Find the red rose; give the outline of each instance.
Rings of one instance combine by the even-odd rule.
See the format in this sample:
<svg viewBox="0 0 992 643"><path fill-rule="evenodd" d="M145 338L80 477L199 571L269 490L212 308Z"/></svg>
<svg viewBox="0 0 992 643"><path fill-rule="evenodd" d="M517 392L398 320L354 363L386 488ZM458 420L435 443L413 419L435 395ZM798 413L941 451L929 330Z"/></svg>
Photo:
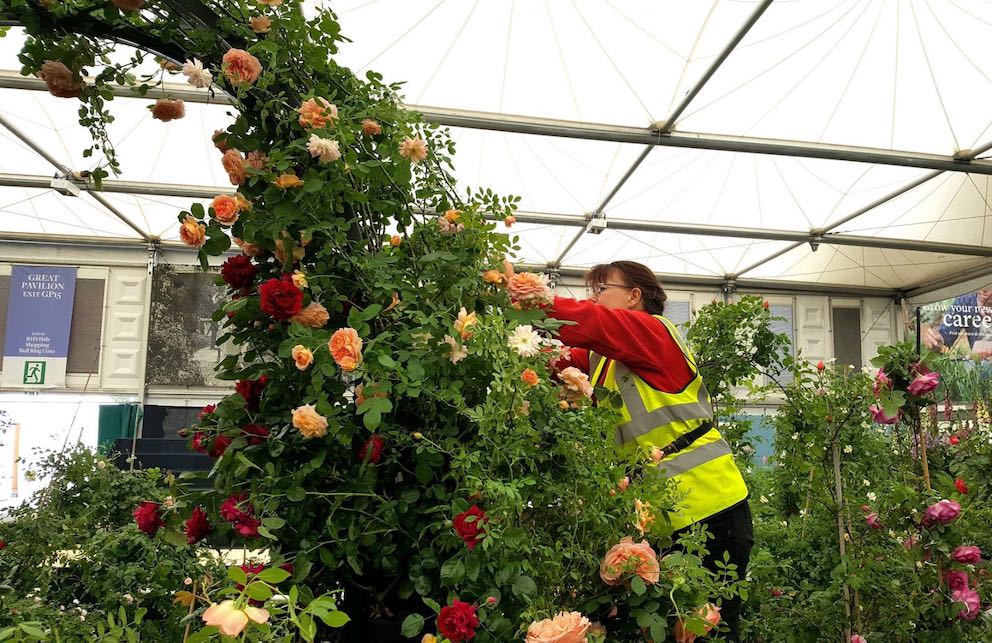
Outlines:
<svg viewBox="0 0 992 643"><path fill-rule="evenodd" d="M280 568L286 571L290 574L294 574L295 572L295 566L290 563L284 563L280 565Z"/></svg>
<svg viewBox="0 0 992 643"><path fill-rule="evenodd" d="M781 589L777 588L772 588L771 591L771 595L774 597L778 597L782 596L783 592Z"/></svg>
<svg viewBox="0 0 992 643"><path fill-rule="evenodd" d="M816 366L817 370L822 372L826 368L825 363L821 360L817 362Z"/></svg>
<svg viewBox="0 0 992 643"><path fill-rule="evenodd" d="M214 437L207 455L213 458L220 458L224 453L232 441L230 437L220 434Z"/></svg>
<svg viewBox="0 0 992 643"><path fill-rule="evenodd" d="M968 493L968 487L963 479L957 478L955 481L955 486L958 491L962 494L967 495Z"/></svg>
<svg viewBox="0 0 992 643"><path fill-rule="evenodd" d="M154 502L146 501L142 501L133 513L134 517L140 531L152 536L156 533L159 528L165 525L159 512L159 504Z"/></svg>
<svg viewBox="0 0 992 643"><path fill-rule="evenodd" d="M246 436L249 445L257 445L262 443L264 439L269 436L269 430L264 426L255 423L251 423L242 428L242 434Z"/></svg>
<svg viewBox="0 0 992 643"><path fill-rule="evenodd" d="M233 524L234 529L242 536L248 538L254 538L259 536L258 527L261 526L261 521L252 517L246 517Z"/></svg>
<svg viewBox="0 0 992 643"><path fill-rule="evenodd" d="M205 434L201 432L196 432L193 437L191 444L191 448L199 453L206 454L207 452L204 442L206 438Z"/></svg>
<svg viewBox="0 0 992 643"><path fill-rule="evenodd" d="M486 518L485 512L476 505L472 505L468 510L455 516L453 522L453 526L457 534L465 543L470 550L474 549L479 541L479 536L484 535L485 531L483 524ZM470 517L476 517L471 521L466 520Z"/></svg>
<svg viewBox="0 0 992 643"><path fill-rule="evenodd" d="M229 522L234 522L244 517L250 517L254 515L254 510L252 505L247 502L247 492L242 492L233 494L220 505L220 514L223 519Z"/></svg>
<svg viewBox="0 0 992 643"><path fill-rule="evenodd" d="M268 376L262 375L256 380L239 380L236 384L236 390L245 400L245 404L247 411L256 412L260 409L260 399L262 391L265 387L268 381Z"/></svg>
<svg viewBox="0 0 992 643"><path fill-rule="evenodd" d="M209 415L213 413L216 409L216 405L211 404L203 407L200 413L198 413L197 418L198 420L202 421Z"/></svg>
<svg viewBox="0 0 992 643"><path fill-rule="evenodd" d="M259 289L261 310L277 320L288 320L301 310L304 296L302 291L293 282L291 275L285 275L280 279L276 278L268 279Z"/></svg>
<svg viewBox="0 0 992 643"><path fill-rule="evenodd" d="M237 290L247 289L252 283L258 271L256 267L248 256L242 254L228 258L221 267L221 276L224 282L229 285L232 289Z"/></svg>
<svg viewBox="0 0 992 643"><path fill-rule="evenodd" d="M207 514L201 507L197 506L193 511L190 518L184 522L184 530L187 537L188 544L195 544L207 536L214 529L207 518Z"/></svg>
<svg viewBox="0 0 992 643"><path fill-rule="evenodd" d="M475 607L468 603L456 599L451 606L446 606L441 609L438 618L438 629L441 634L453 642L467 641L475 637L475 630L479 625Z"/></svg>
<svg viewBox="0 0 992 643"><path fill-rule="evenodd" d="M7 544L5 540L0 539L0 550L2 550L6 548L7 546Z"/></svg>
<svg viewBox="0 0 992 643"><path fill-rule="evenodd" d="M360 461L365 462L367 458L370 463L377 464L380 460L385 441L379 434L375 434L363 443L358 455Z"/></svg>
<svg viewBox="0 0 992 643"><path fill-rule="evenodd" d="M960 439L957 435L954 435L950 436L949 441L951 445L958 445L960 441Z"/></svg>

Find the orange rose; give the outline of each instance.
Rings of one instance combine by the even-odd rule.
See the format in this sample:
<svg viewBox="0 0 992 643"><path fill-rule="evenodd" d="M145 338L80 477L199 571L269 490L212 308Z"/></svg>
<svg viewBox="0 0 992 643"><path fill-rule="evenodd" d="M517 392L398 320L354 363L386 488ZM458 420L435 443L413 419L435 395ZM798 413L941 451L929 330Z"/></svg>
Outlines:
<svg viewBox="0 0 992 643"><path fill-rule="evenodd" d="M402 239L399 235L392 235L389 242L392 247L397 247L401 245Z"/></svg>
<svg viewBox="0 0 992 643"><path fill-rule="evenodd" d="M151 110L152 118L165 122L181 119L185 116L185 109L183 100L174 100L162 98L157 100Z"/></svg>
<svg viewBox="0 0 992 643"><path fill-rule="evenodd" d="M355 389L355 401L356 407L360 406L366 402L368 398L364 396L365 384L358 384ZM382 391L372 393L371 398L385 398L389 397L388 392ZM376 384L370 384L370 386L374 388Z"/></svg>
<svg viewBox="0 0 992 643"><path fill-rule="evenodd" d="M181 225L179 232L181 240L187 245L194 247L202 247L206 241L205 225L198 222L192 215L187 215Z"/></svg>
<svg viewBox="0 0 992 643"><path fill-rule="evenodd" d="M69 98L76 98L82 93L83 84L80 77L62 62L48 60L41 66L38 75L46 84L49 92L56 97Z"/></svg>
<svg viewBox="0 0 992 643"><path fill-rule="evenodd" d="M259 256L264 250L259 246L255 244L247 242L237 237L232 237L233 242L239 247L244 255L251 257Z"/></svg>
<svg viewBox="0 0 992 643"><path fill-rule="evenodd" d="M292 277L293 284L300 289L305 289L308 285L308 281L305 274L297 269L293 274Z"/></svg>
<svg viewBox="0 0 992 643"><path fill-rule="evenodd" d="M305 370L313 363L313 352L302 345L296 345L292 350L292 355L296 368L301 371Z"/></svg>
<svg viewBox="0 0 992 643"><path fill-rule="evenodd" d="M338 118L338 111L336 106L325 99L321 97L309 99L302 104L298 111L300 115L299 120L300 125L306 128L324 128L329 126L333 127L335 122Z"/></svg>
<svg viewBox="0 0 992 643"><path fill-rule="evenodd" d="M513 300L526 303L552 303L553 297L548 286L548 279L547 275L527 272L514 273L507 286L510 295Z"/></svg>
<svg viewBox="0 0 992 643"><path fill-rule="evenodd" d="M370 136L376 136L381 135L382 131L380 124L373 120L367 118L362 121L362 130L365 135Z"/></svg>
<svg viewBox="0 0 992 643"><path fill-rule="evenodd" d="M705 621L703 636L707 633L720 622L720 607L711 603L708 603L696 610L696 616ZM686 629L682 618L677 620L674 631L676 643L693 643L698 635Z"/></svg>
<svg viewBox="0 0 992 643"><path fill-rule="evenodd" d="M632 573L639 575L646 584L653 584L658 582L660 575L660 566L656 554L645 539L638 544L634 543L631 537L624 537L620 542L609 550L602 561L600 569L600 575L603 581L609 585L614 586L619 585Z"/></svg>
<svg viewBox="0 0 992 643"><path fill-rule="evenodd" d="M587 635L592 623L587 618L578 612L560 612L554 618L541 620L531 624L527 631L526 643L586 643Z"/></svg>
<svg viewBox="0 0 992 643"><path fill-rule="evenodd" d="M474 310L472 313L467 313L466 309L463 306L460 310L457 318L453 325L455 330L459 333L462 340L466 340L472 337L472 333L468 329L477 323L477 314Z"/></svg>
<svg viewBox="0 0 992 643"><path fill-rule="evenodd" d="M241 185L247 178L246 168L247 164L246 160L239 150L235 149L229 149L223 154L222 163L232 185Z"/></svg>
<svg viewBox="0 0 992 643"><path fill-rule="evenodd" d="M445 213L444 218L446 219L451 223L457 223L461 216L461 211L454 209L450 209Z"/></svg>
<svg viewBox="0 0 992 643"><path fill-rule="evenodd" d="M506 217L505 216L504 223L506 227L511 227L516 221L516 220L515 216L511 215Z"/></svg>
<svg viewBox="0 0 992 643"><path fill-rule="evenodd" d="M244 50L231 48L222 58L222 70L228 80L232 85L237 86L254 84L262 72L261 64L256 57Z"/></svg>
<svg viewBox="0 0 992 643"><path fill-rule="evenodd" d="M426 141L418 136L414 138L405 138L400 146L399 152L400 156L408 160L413 164L417 164L425 160L428 154L427 145Z"/></svg>
<svg viewBox="0 0 992 643"><path fill-rule="evenodd" d="M240 193L236 193L234 196L237 204L237 208L239 212L246 212L251 211L252 207L250 201Z"/></svg>
<svg viewBox="0 0 992 643"><path fill-rule="evenodd" d="M239 210L237 198L229 195L218 195L212 200L211 207L214 211L214 217L222 226L231 226L239 219L238 214Z"/></svg>
<svg viewBox="0 0 992 643"><path fill-rule="evenodd" d="M322 437L326 435L328 423L325 417L317 413L315 409L312 405L306 404L297 408L292 411L292 420L293 426L299 430L305 439L309 439L317 437Z"/></svg>
<svg viewBox="0 0 992 643"><path fill-rule="evenodd" d="M272 24L271 19L265 16L257 16L251 18L249 22L251 29L258 34L265 34L269 32Z"/></svg>
<svg viewBox="0 0 992 643"><path fill-rule="evenodd" d="M530 386L534 386L538 384L539 380L537 373L533 369L527 368L522 372L521 376L521 380L526 383Z"/></svg>
<svg viewBox="0 0 992 643"><path fill-rule="evenodd" d="M355 329L347 327L336 330L329 341L329 349L334 360L344 371L349 372L355 370L362 362L362 350L363 342Z"/></svg>
<svg viewBox="0 0 992 643"><path fill-rule="evenodd" d="M493 270L488 270L482 273L482 277L485 282L491 284L498 284L502 283L504 277L502 273L498 270L492 269Z"/></svg>
<svg viewBox="0 0 992 643"><path fill-rule="evenodd" d="M226 140L227 134L222 130L215 130L212 140L215 146L222 154L227 152L230 148Z"/></svg>
<svg viewBox="0 0 992 643"><path fill-rule="evenodd" d="M294 173L283 173L273 183L277 188L285 190L300 187L305 183Z"/></svg>
<svg viewBox="0 0 992 643"><path fill-rule="evenodd" d="M322 328L329 320L329 314L325 307L319 303L313 302L304 308L290 319L294 322L310 328Z"/></svg>

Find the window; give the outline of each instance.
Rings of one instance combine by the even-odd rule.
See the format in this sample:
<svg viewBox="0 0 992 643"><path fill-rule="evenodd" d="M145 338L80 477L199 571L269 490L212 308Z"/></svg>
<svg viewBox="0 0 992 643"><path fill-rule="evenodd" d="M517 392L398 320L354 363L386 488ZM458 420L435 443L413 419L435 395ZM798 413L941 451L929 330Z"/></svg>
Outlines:
<svg viewBox="0 0 992 643"><path fill-rule="evenodd" d="M690 303L687 301L678 301L668 300L665 305L664 315L674 324L680 328L680 330L684 330L683 325L687 323L690 319Z"/></svg>
<svg viewBox="0 0 992 643"><path fill-rule="evenodd" d="M769 311L773 318L779 317L783 319L773 319L771 326L771 330L778 334L783 334L789 339L788 355L795 356L795 334L794 311L793 306L790 302L789 304L770 304ZM794 381L794 377L791 371L787 370L776 376L776 380L782 385L786 385Z"/></svg>
<svg viewBox="0 0 992 643"><path fill-rule="evenodd" d="M832 319L834 355L838 364L847 364L857 369L861 368L863 364L861 340L860 308L833 307L832 312Z"/></svg>

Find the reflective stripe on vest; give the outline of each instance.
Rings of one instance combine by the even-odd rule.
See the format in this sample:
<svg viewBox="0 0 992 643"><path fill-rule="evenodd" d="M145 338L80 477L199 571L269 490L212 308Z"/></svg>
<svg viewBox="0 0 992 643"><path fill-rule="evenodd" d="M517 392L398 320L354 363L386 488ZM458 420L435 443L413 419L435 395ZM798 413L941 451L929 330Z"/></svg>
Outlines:
<svg viewBox="0 0 992 643"><path fill-rule="evenodd" d="M614 370L614 378L624 403L628 410L631 419L617 428L617 444L624 444L650 432L659 427L679 421L705 420L713 417L713 412L708 392L697 374L686 390L697 387L697 394L694 401L662 406L649 412L634 379L636 377L624 364L617 363Z"/></svg>

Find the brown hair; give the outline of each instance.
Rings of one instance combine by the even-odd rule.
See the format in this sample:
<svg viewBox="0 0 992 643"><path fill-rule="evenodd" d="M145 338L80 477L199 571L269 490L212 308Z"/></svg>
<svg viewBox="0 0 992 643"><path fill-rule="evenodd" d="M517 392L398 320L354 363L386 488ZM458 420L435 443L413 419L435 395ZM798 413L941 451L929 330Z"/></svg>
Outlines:
<svg viewBox="0 0 992 643"><path fill-rule="evenodd" d="M646 311L653 315L663 315L667 296L662 285L651 269L644 265L633 261L616 261L606 264L600 264L593 267L585 276L585 284L591 288L594 284L607 282L611 271L616 270L622 274L626 285L640 289L642 293L642 300Z"/></svg>

